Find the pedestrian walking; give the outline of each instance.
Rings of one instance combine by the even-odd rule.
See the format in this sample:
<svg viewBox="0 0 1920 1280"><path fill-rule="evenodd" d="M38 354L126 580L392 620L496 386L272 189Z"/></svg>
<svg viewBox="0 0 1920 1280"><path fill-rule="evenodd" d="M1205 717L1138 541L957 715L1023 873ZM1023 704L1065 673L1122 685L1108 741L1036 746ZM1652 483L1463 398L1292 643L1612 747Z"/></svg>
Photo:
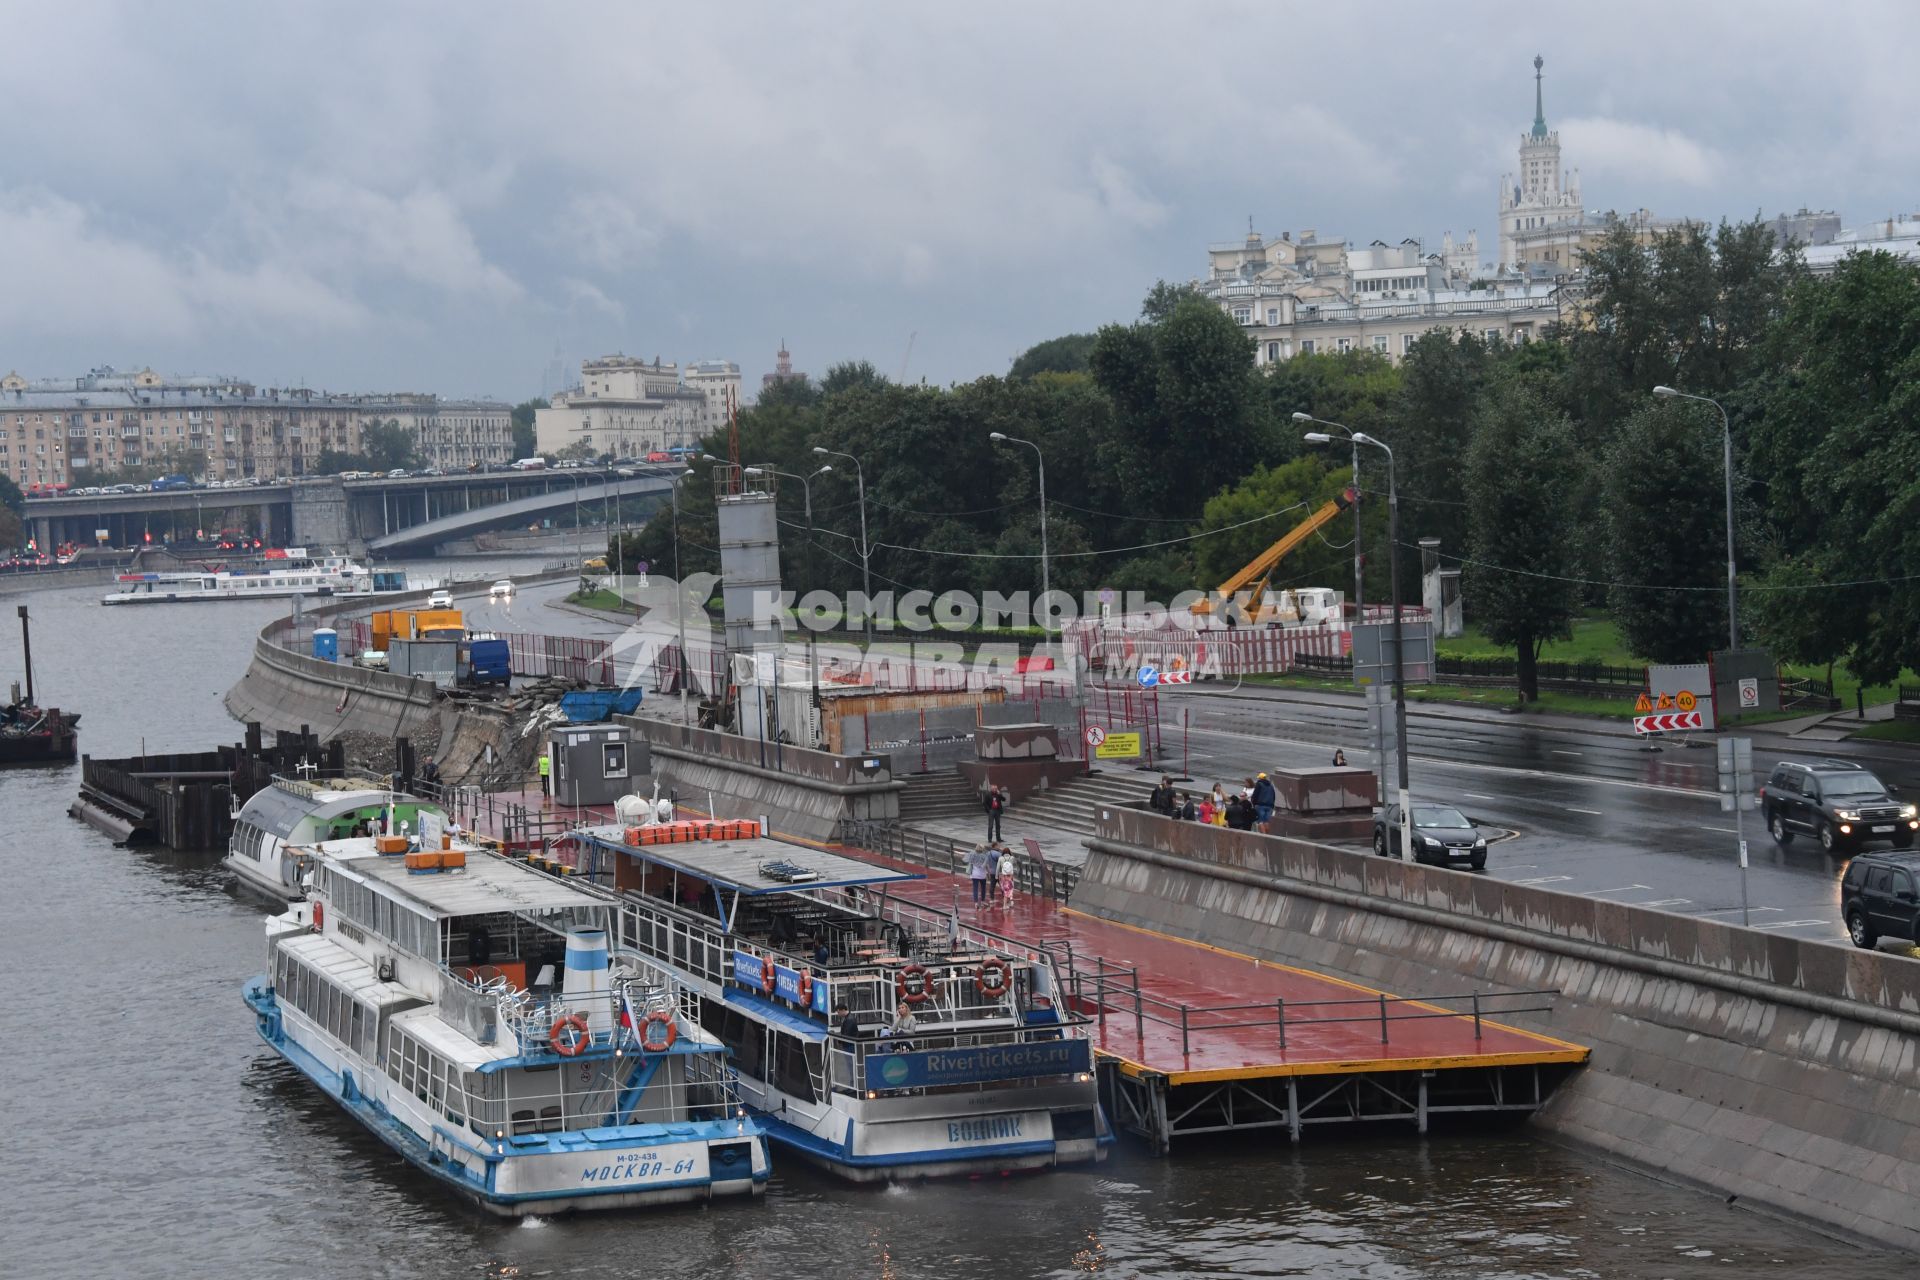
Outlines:
<svg viewBox="0 0 1920 1280"><path fill-rule="evenodd" d="M991 785L985 799L985 807L988 825L987 839L992 842L1001 839L1001 829L1002 815L1006 806L1006 793L997 785Z"/></svg>
<svg viewBox="0 0 1920 1280"><path fill-rule="evenodd" d="M551 781L550 777L551 761L549 753L543 751L537 758L537 770L544 804L550 798L551 790Z"/></svg>
<svg viewBox="0 0 1920 1280"><path fill-rule="evenodd" d="M1000 880L999 885L1002 909L1010 911L1014 904L1015 888L1015 870L1012 855L1008 853L1002 857L1000 864Z"/></svg>
<svg viewBox="0 0 1920 1280"><path fill-rule="evenodd" d="M988 882L990 857L986 846L976 844L968 857L968 874L972 889L972 900L976 905L984 903L988 900L989 890Z"/></svg>
<svg viewBox="0 0 1920 1280"><path fill-rule="evenodd" d="M1197 819L1198 813L1194 801L1189 793L1182 792L1179 797L1178 806L1174 816L1184 821L1193 821Z"/></svg>
<svg viewBox="0 0 1920 1280"><path fill-rule="evenodd" d="M989 845L987 849L987 893L988 905L992 905L995 892L997 890L1002 864L1006 856L1002 849L994 845Z"/></svg>

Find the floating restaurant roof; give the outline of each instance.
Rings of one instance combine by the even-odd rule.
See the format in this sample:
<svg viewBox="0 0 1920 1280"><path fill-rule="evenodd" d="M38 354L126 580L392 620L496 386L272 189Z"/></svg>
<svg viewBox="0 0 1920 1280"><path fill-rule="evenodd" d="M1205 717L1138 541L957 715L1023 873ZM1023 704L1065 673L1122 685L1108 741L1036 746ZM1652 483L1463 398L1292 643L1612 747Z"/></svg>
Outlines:
<svg viewBox="0 0 1920 1280"><path fill-rule="evenodd" d="M408 871L401 856L369 856L342 862L343 869L383 886L400 900L408 900L440 919L498 912L539 912L576 908L607 910L608 900L496 855L477 850L470 852L463 870L417 873Z"/></svg>
<svg viewBox="0 0 1920 1280"><path fill-rule="evenodd" d="M923 874L893 870L841 855L764 837L693 841L635 846L625 844L623 827L585 827L569 834L573 839L704 879L716 886L750 896L785 894L803 890L889 883L924 879ZM811 880L785 880L762 874L761 866L771 863L788 863L816 874Z"/></svg>

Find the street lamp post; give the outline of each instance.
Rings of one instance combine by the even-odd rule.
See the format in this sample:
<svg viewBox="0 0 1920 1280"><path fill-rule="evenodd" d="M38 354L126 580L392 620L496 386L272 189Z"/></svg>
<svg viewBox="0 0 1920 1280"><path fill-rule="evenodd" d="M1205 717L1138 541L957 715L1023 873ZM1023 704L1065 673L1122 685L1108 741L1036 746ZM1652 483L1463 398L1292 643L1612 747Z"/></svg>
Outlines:
<svg viewBox="0 0 1920 1280"><path fill-rule="evenodd" d="M856 468L856 477L859 503L863 584L863 593L866 598L863 609L868 660L871 661L872 639L872 599L870 569L870 545L868 540L863 468L858 458L851 454L815 446L811 451L816 455L843 458L853 462Z"/></svg>
<svg viewBox="0 0 1920 1280"><path fill-rule="evenodd" d="M1729 418L1722 404L1713 398L1685 393L1663 384L1652 389L1655 398L1691 400L1711 404L1720 414L1723 427L1723 457L1725 492L1726 564L1729 651L1737 650L1738 646L1733 471L1733 456ZM1747 876L1747 852L1741 806L1746 796L1736 774L1732 796L1741 885L1743 926L1750 923Z"/></svg>
<svg viewBox="0 0 1920 1280"><path fill-rule="evenodd" d="M1414 852L1410 797L1407 725L1404 688L1404 653L1400 580L1398 571L1397 494L1396 466L1393 451L1386 443L1361 432L1351 432L1351 440L1356 444L1380 448L1387 455L1389 482L1389 543L1390 589L1393 618L1394 680L1398 798L1401 814L1402 852L1410 857ZM1325 433L1315 432L1304 436L1309 443L1329 444L1333 438Z"/></svg>
<svg viewBox="0 0 1920 1280"><path fill-rule="evenodd" d="M1351 452L1351 484L1354 497L1354 550L1353 561L1354 583L1354 615L1356 622L1361 618L1364 599L1363 584L1363 555L1359 448L1359 444L1352 429L1340 424L1317 418L1310 414L1296 411L1291 416L1296 423L1313 424L1336 429L1344 433L1350 442Z"/></svg>
<svg viewBox="0 0 1920 1280"><path fill-rule="evenodd" d="M1019 444L1034 449L1038 460L1038 488L1040 519L1042 584L1041 613L1043 633L1047 597L1050 593L1049 549L1048 544L1044 454L1038 445L1032 441L1011 437L998 431L990 433L990 438L993 442Z"/></svg>
<svg viewBox="0 0 1920 1280"><path fill-rule="evenodd" d="M1653 394L1659 399L1683 399L1711 404L1720 414L1723 426L1726 542L1726 573L1729 647L1730 651L1738 648L1733 471L1733 455L1729 419L1724 407L1713 398L1685 393L1661 384L1653 389Z"/></svg>

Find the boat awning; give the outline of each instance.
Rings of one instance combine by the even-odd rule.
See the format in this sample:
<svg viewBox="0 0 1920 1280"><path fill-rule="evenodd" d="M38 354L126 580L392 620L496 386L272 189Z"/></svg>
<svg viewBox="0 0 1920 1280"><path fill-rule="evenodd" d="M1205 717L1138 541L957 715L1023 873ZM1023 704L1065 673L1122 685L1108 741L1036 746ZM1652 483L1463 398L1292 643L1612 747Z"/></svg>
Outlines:
<svg viewBox="0 0 1920 1280"><path fill-rule="evenodd" d="M630 846L624 842L624 829L617 827L588 827L571 832L568 837L584 844L702 879L718 888L749 896L769 896L818 889L873 885L925 879L921 873L897 871L840 855L765 837L690 841L682 843ZM761 870L774 863L811 873L813 878L787 880Z"/></svg>
<svg viewBox="0 0 1920 1280"><path fill-rule="evenodd" d="M338 865L350 875L381 886L389 895L439 919L499 913L538 913L576 909L584 913L606 913L610 907L609 900L493 854L477 851L469 853L464 870L446 873L416 873L406 870L402 856L365 856L343 861Z"/></svg>

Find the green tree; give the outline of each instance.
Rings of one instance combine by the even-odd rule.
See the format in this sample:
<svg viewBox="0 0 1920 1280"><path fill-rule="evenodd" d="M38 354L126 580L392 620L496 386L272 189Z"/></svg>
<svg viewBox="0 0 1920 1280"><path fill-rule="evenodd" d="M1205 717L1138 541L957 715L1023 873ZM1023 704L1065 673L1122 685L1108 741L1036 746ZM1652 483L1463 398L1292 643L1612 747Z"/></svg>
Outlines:
<svg viewBox="0 0 1920 1280"><path fill-rule="evenodd" d="M1725 640L1725 538L1720 421L1709 405L1658 402L1645 405L1618 429L1606 454L1601 487L1607 537L1611 613L1630 652L1658 663L1700 662Z"/></svg>
<svg viewBox="0 0 1920 1280"><path fill-rule="evenodd" d="M0 474L0 504L17 515L23 513L25 508L25 498L17 484L9 477Z"/></svg>
<svg viewBox="0 0 1920 1280"><path fill-rule="evenodd" d="M761 407L785 406L799 408L808 408L818 403L821 397L821 390L806 375L802 374L791 378L763 385L756 400L756 406Z"/></svg>
<svg viewBox="0 0 1920 1280"><path fill-rule="evenodd" d="M1170 282L1160 279L1152 288L1143 300L1141 310L1141 321L1151 324L1156 324L1169 320L1182 303L1200 298L1197 287L1189 282Z"/></svg>
<svg viewBox="0 0 1920 1280"><path fill-rule="evenodd" d="M1579 596L1571 574L1575 534L1567 502L1581 482L1582 458L1570 423L1525 386L1507 385L1490 392L1478 415L1467 461L1464 492L1470 504L1468 560L1461 575L1465 610L1496 643L1515 647L1521 700L1538 700L1537 659L1546 640L1569 636Z"/></svg>
<svg viewBox="0 0 1920 1280"><path fill-rule="evenodd" d="M361 455L367 460L368 470L383 471L418 466L417 436L393 418L382 422L370 422L363 428Z"/></svg>
<svg viewBox="0 0 1920 1280"><path fill-rule="evenodd" d="M829 397L855 389L874 390L886 385L887 381L870 361L861 360L840 362L830 367L820 383L820 392L823 397Z"/></svg>
<svg viewBox="0 0 1920 1280"><path fill-rule="evenodd" d="M1845 579L1845 565L1823 549L1777 558L1763 574L1749 580L1739 602L1744 630L1771 651L1776 661L1803 664L1824 664L1831 687L1836 662L1852 653L1857 638L1867 633L1872 624L1871 595L1849 587L1828 587L1819 585Z"/></svg>
<svg viewBox="0 0 1920 1280"><path fill-rule="evenodd" d="M1348 467L1310 455L1272 467L1258 466L1246 479L1208 499L1194 533L1208 535L1192 543L1198 579L1191 587L1211 590L1227 580L1324 505L1346 491L1350 477ZM1351 564L1352 517L1342 516L1302 545L1274 569L1268 583L1273 590L1299 586L1330 586L1344 590ZM1384 520L1385 502L1370 523L1375 532Z"/></svg>
<svg viewBox="0 0 1920 1280"><path fill-rule="evenodd" d="M1408 543L1427 537L1439 538L1443 550L1456 555L1467 545L1468 509L1464 495L1464 472L1479 405L1495 369L1496 356L1479 337L1435 329L1418 338L1403 360L1384 438L1394 447ZM1363 469L1363 485L1370 498L1385 495L1384 466L1376 466L1369 481ZM1401 552L1402 568L1417 572L1418 552ZM1363 456L1363 468L1374 460Z"/></svg>
<svg viewBox="0 0 1920 1280"><path fill-rule="evenodd" d="M1027 379L1041 373L1083 373L1090 368L1090 358L1097 336L1088 332L1052 338L1030 347L1013 361L1008 377L1015 380Z"/></svg>
<svg viewBox="0 0 1920 1280"><path fill-rule="evenodd" d="M1861 622L1849 662L1855 674L1868 683L1890 682L1902 668L1920 665L1920 595L1905 578L1920 561L1920 481L1917 477L1915 423L1920 421L1920 275L1912 265L1879 252L1850 255L1830 277L1801 282L1773 333L1763 375L1749 392L1751 470L1765 481L1762 497L1772 537L1782 551L1829 575L1826 581L1847 582L1844 608ZM1830 592L1802 593L1803 608L1839 608Z"/></svg>
<svg viewBox="0 0 1920 1280"><path fill-rule="evenodd" d="M515 405L511 411L511 428L514 458L527 458L535 455L536 447L535 414L538 410L550 407L549 400L537 397Z"/></svg>

